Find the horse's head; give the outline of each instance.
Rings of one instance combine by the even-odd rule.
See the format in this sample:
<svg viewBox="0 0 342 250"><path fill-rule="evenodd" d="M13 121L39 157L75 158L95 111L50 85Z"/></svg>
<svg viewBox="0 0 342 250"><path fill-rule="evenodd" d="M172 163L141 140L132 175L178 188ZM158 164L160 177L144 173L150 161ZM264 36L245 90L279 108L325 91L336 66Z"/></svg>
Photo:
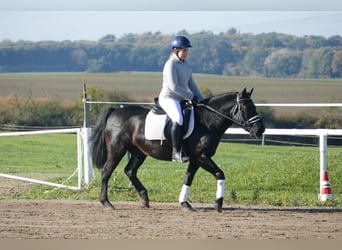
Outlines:
<svg viewBox="0 0 342 250"><path fill-rule="evenodd" d="M231 116L238 124L252 135L256 137L260 137L264 133L265 129L264 125L261 118L258 114L255 106L253 101L251 97L253 91L253 87L250 92L247 92L245 87L242 92L237 94L236 103L231 112Z"/></svg>

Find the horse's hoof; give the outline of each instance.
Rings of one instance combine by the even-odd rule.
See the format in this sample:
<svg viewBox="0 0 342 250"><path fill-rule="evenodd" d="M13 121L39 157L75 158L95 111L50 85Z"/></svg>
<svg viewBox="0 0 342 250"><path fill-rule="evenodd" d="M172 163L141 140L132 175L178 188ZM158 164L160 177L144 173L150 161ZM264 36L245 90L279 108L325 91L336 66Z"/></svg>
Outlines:
<svg viewBox="0 0 342 250"><path fill-rule="evenodd" d="M146 190L142 190L139 194L140 196L140 200L142 204L145 208L149 208L150 207L149 202L148 194Z"/></svg>
<svg viewBox="0 0 342 250"><path fill-rule="evenodd" d="M149 201L147 200L141 199L141 204L142 204L144 208L150 208Z"/></svg>
<svg viewBox="0 0 342 250"><path fill-rule="evenodd" d="M102 205L106 208L110 208L114 210L115 210L115 208L108 200L106 201L101 201Z"/></svg>
<svg viewBox="0 0 342 250"><path fill-rule="evenodd" d="M215 202L215 210L219 212L222 212L223 206L223 196L222 198L216 199Z"/></svg>
<svg viewBox="0 0 342 250"><path fill-rule="evenodd" d="M189 202L185 201L187 202L181 202L181 206L184 211L194 212L195 211L192 207Z"/></svg>

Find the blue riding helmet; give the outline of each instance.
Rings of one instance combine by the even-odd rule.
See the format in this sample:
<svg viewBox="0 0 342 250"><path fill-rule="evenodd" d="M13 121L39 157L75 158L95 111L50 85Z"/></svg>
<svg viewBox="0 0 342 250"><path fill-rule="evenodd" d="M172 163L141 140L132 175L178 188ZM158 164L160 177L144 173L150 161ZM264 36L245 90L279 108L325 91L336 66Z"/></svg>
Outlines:
<svg viewBox="0 0 342 250"><path fill-rule="evenodd" d="M191 42L190 44L190 40L183 36L175 36L171 43L171 47L172 49L177 48L187 48L192 47Z"/></svg>

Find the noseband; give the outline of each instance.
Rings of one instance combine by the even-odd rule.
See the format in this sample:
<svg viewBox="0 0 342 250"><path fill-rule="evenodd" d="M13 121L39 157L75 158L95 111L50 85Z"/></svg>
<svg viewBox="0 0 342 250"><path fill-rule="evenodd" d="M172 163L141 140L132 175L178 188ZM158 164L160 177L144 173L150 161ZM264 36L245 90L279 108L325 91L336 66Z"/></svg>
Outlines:
<svg viewBox="0 0 342 250"><path fill-rule="evenodd" d="M235 123L245 129L250 130L253 126L256 123L261 120L261 117L258 115L256 115L248 119L244 113L242 113L241 108L241 102L250 98L242 98L241 100L238 93L237 96L236 103L230 113L230 115ZM237 120L233 118L238 114L240 114L240 115L244 121L243 123L237 122Z"/></svg>
<svg viewBox="0 0 342 250"><path fill-rule="evenodd" d="M207 105L199 103L197 103L198 106L202 106L219 115L224 118L229 120L233 122L244 129L248 131L252 128L254 124L261 120L261 117L258 115L256 115L248 119L247 118L242 112L241 109L241 101L242 101L248 98L242 98L241 100L238 93L237 96L236 102L230 113L230 117L223 114ZM240 122L234 118L237 114L241 114L239 115L243 118L244 122Z"/></svg>

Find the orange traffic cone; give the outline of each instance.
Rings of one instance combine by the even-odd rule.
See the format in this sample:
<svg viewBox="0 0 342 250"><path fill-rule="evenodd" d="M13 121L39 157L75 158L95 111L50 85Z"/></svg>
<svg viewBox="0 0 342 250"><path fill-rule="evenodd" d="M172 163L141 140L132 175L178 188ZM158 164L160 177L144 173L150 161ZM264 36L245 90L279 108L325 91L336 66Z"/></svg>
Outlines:
<svg viewBox="0 0 342 250"><path fill-rule="evenodd" d="M320 188L320 195L319 197L321 201L326 201L328 199L333 199L332 190L331 192L331 187L328 176L328 172L327 171L323 171L323 173Z"/></svg>

